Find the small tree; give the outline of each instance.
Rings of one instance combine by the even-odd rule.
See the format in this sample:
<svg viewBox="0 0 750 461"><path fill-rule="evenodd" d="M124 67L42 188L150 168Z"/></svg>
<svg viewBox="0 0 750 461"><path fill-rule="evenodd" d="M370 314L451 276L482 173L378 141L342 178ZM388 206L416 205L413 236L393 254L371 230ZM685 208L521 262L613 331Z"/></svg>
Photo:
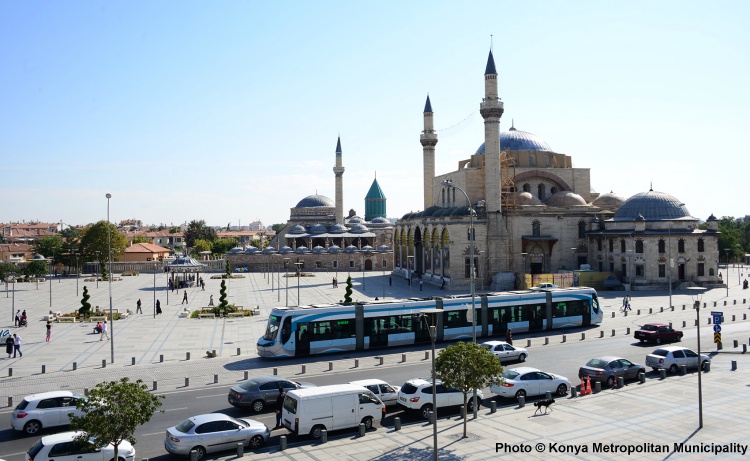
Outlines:
<svg viewBox="0 0 750 461"><path fill-rule="evenodd" d="M48 273L48 267L46 261L40 260L33 260L27 265L24 271L24 274L30 277L37 277L45 275Z"/></svg>
<svg viewBox="0 0 750 461"><path fill-rule="evenodd" d="M228 306L226 290L226 281L222 279L221 283L219 303L219 309L226 309Z"/></svg>
<svg viewBox="0 0 750 461"><path fill-rule="evenodd" d="M81 301L81 308L79 308L79 314L84 315L84 316L89 314L91 310L91 304L87 301L91 298L88 292L87 286L83 286L83 295Z"/></svg>
<svg viewBox="0 0 750 461"><path fill-rule="evenodd" d="M464 401L463 406L467 409L467 395L477 389L481 389L499 381L503 369L498 359L487 349L475 343L458 342L457 344L446 347L437 356L435 362L436 374L445 386L457 388L463 393ZM467 437L467 412L464 412L464 427L463 438Z"/></svg>
<svg viewBox="0 0 750 461"><path fill-rule="evenodd" d="M230 278L231 276L231 265L229 261L230 260L226 260L225 269L226 278Z"/></svg>
<svg viewBox="0 0 750 461"><path fill-rule="evenodd" d="M86 441L90 438L94 438L101 447L111 443L114 447L114 459L118 459L118 446L122 441L126 440L132 444L136 444L134 433L137 427L149 421L162 403L163 395L154 395L149 392L147 386L140 379L134 382L130 381L126 376L117 381L99 383L89 393L88 399L81 399L77 401L76 407L83 412L82 416L71 416L70 430L83 431L75 440Z"/></svg>
<svg viewBox="0 0 750 461"><path fill-rule="evenodd" d="M106 264L102 264L101 266L101 270L102 280L107 281L109 276Z"/></svg>
<svg viewBox="0 0 750 461"><path fill-rule="evenodd" d="M346 282L346 288L345 293L344 304L348 305L351 304L352 300L352 295L353 291L352 288L353 284L352 283L351 276L348 276Z"/></svg>

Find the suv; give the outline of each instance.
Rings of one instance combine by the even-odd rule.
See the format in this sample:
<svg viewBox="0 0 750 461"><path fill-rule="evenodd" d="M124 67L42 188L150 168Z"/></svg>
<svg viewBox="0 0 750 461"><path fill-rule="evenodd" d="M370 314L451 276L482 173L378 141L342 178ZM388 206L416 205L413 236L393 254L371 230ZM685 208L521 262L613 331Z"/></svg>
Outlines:
<svg viewBox="0 0 750 461"><path fill-rule="evenodd" d="M32 446L26 454L26 460L43 461L61 460L92 461L111 461L114 456L114 447L111 443L103 447L93 439L81 442L74 439L82 432L66 432L43 437ZM124 461L135 461L135 448L127 441L122 441L118 446L118 459Z"/></svg>
<svg viewBox="0 0 750 461"><path fill-rule="evenodd" d="M16 407L11 414L11 424L14 430L23 432L27 435L33 435L43 428L58 426L64 426L70 424L69 413L78 416L83 416L83 412L77 409L76 405L79 399L85 399L84 396L67 391L54 391L26 396Z"/></svg>
<svg viewBox="0 0 750 461"><path fill-rule="evenodd" d="M710 358L705 355L700 355L684 347L670 346L657 349L646 357L646 366L650 367L655 371L661 369L668 369L670 373L675 374L683 363L689 368L699 368L704 371L706 364L710 363Z"/></svg>
<svg viewBox="0 0 750 461"><path fill-rule="evenodd" d="M668 342L681 341L683 334L683 332L679 330L675 330L667 324L646 324L634 332L634 338L639 340L641 342L649 341L657 344L661 344L664 342Z"/></svg>
<svg viewBox="0 0 750 461"><path fill-rule="evenodd" d="M400 389L398 396L398 403L407 410L418 410L424 419L429 419L429 412L432 411L432 379L428 378L426 379L413 379L406 382ZM436 403L438 408L450 407L463 405L463 393L457 389L444 386L440 380L436 380ZM473 393L468 395L467 410L473 413ZM478 406L480 406L483 395L482 390L477 390Z"/></svg>

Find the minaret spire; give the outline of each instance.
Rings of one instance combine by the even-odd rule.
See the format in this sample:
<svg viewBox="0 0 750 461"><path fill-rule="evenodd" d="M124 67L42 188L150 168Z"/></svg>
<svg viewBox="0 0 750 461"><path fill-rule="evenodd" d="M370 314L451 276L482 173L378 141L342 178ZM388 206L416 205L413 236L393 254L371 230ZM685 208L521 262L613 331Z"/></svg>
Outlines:
<svg viewBox="0 0 750 461"><path fill-rule="evenodd" d="M345 169L342 162L342 152L340 139L340 135L337 140L335 165L333 171L335 175L335 215L336 223L343 225L344 221L343 210L343 176Z"/></svg>
<svg viewBox="0 0 750 461"><path fill-rule="evenodd" d="M423 147L423 174L424 210L434 204L433 190L433 181L435 177L435 147L438 141L438 137L433 125L433 113L430 98L428 93L423 114L423 124L424 128L420 136L420 142Z"/></svg>
<svg viewBox="0 0 750 461"><path fill-rule="evenodd" d="M485 122L485 196L487 213L501 212L501 182L500 159L500 119L504 111L503 103L498 95L497 73L492 50L490 50L485 72L485 96L480 104L480 112Z"/></svg>

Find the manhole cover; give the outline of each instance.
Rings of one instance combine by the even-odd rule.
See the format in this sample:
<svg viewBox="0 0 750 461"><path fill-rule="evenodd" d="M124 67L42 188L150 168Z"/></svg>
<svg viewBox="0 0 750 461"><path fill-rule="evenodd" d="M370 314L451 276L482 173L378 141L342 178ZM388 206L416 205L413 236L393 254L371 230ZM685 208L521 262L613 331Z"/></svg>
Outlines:
<svg viewBox="0 0 750 461"><path fill-rule="evenodd" d="M446 438L454 440L459 440L463 438L463 433L458 433L460 434L454 434L446 436ZM478 440L482 438L481 436L470 433L467 433L467 435L466 439L474 440Z"/></svg>

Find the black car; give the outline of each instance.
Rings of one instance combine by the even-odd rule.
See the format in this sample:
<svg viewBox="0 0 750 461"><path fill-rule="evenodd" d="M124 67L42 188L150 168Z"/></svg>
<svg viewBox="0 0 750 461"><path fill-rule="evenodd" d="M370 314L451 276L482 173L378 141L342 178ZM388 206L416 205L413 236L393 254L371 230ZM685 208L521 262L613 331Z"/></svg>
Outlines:
<svg viewBox="0 0 750 461"><path fill-rule="evenodd" d="M263 410L268 403L274 406L282 388L286 391L309 387L316 387L311 383L302 383L293 381L277 376L258 376L231 388L228 395L228 402L234 406L239 407L251 407L254 411L259 412Z"/></svg>

